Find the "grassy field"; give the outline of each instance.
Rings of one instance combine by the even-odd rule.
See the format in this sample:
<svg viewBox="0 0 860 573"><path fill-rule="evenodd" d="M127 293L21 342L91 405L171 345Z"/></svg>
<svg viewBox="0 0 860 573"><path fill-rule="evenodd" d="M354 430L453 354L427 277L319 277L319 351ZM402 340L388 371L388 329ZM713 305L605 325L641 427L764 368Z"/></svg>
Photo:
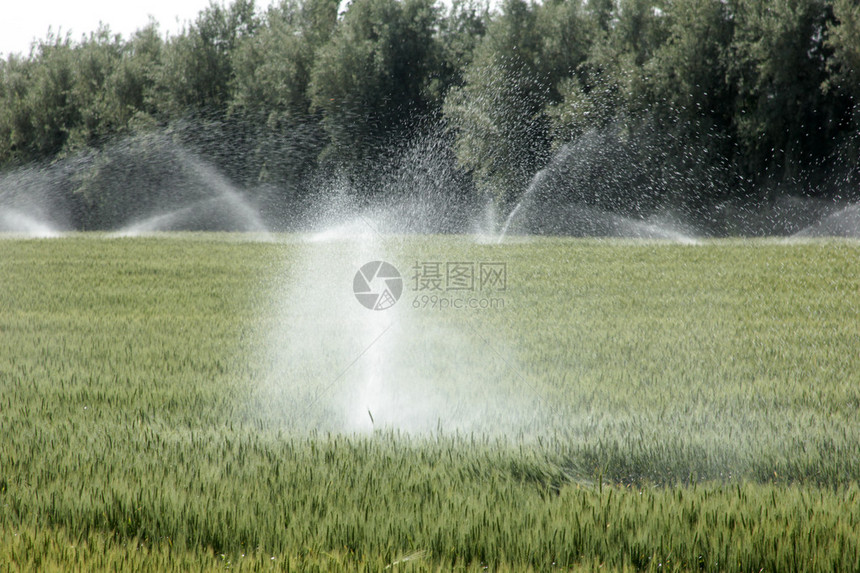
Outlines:
<svg viewBox="0 0 860 573"><path fill-rule="evenodd" d="M432 570L604 570L807 571L860 570L860 244L853 242L714 241L699 245L548 239L493 245L455 237L389 238L358 247L344 242L306 242L290 235L255 243L228 234L126 239L81 235L55 240L0 240L0 570ZM508 273L502 306L485 310L424 308L410 277L416 262L504 262ZM394 308L377 313L363 309L352 296L352 277L360 264L376 257L391 261L406 277L406 292Z"/></svg>

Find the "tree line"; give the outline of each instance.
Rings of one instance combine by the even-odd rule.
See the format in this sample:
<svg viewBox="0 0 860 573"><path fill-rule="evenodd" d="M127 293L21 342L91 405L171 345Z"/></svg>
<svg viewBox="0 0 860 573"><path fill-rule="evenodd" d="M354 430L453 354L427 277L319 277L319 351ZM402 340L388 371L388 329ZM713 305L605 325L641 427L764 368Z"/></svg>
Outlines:
<svg viewBox="0 0 860 573"><path fill-rule="evenodd" d="M855 0L505 0L493 10L480 0L353 0L341 14L338 0L285 0L260 12L251 0L236 0L229 5L211 4L179 33L165 38L154 21L125 39L104 27L77 41L55 34L34 43L29 54L13 54L0 61L0 171L100 150L122 137L164 132L196 144L236 182L282 189L285 198L305 193L322 174L345 177L358 187L379 172L374 168L415 138L433 133L443 141L447 156L463 174L467 192L492 197L508 206L526 191L532 178L564 150L591 181L618 179L615 170L632 165L630 172L600 193L579 188L562 190L573 198L611 208L622 203L640 208L666 201L690 207L744 195L765 199L781 193L848 198L857 191L860 115L860 3Z"/></svg>

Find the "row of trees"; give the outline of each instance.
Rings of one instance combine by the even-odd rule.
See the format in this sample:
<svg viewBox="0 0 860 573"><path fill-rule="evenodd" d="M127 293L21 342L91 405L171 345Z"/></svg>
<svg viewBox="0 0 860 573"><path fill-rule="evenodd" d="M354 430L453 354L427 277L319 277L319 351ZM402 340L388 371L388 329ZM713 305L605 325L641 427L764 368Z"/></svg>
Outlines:
<svg viewBox="0 0 860 573"><path fill-rule="evenodd" d="M12 55L0 63L0 171L36 161L52 161L107 145L117 137L167 129L201 145L205 153L243 184L262 183L295 191L321 173L336 173L359 182L377 172L374 166L411 139L439 127L459 167L470 175L473 189L496 197L501 204L516 199L560 148L600 132L602 145L631 150L625 157L649 174L633 192L693 205L764 189L790 189L792 193L842 194L857 181L860 108L860 2L852 0L546 0L542 3L508 0L492 11L478 0L456 0L447 8L433 0L355 0L339 15L338 0L285 0L261 14L250 0L236 0L228 6L212 4L177 36L163 38L154 21L126 40L103 28L79 41L53 35L35 44L28 55ZM592 171L598 174L618 167L591 146Z"/></svg>

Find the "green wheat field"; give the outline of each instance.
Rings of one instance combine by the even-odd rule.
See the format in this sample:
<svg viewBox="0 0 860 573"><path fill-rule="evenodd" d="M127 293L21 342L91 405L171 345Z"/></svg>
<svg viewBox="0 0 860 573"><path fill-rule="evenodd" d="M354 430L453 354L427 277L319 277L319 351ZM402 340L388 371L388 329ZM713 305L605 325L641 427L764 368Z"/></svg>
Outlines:
<svg viewBox="0 0 860 573"><path fill-rule="evenodd" d="M238 571L858 571L860 561L860 243L849 241L720 240L697 244L544 238L482 245L467 237L387 237L358 249L346 241L312 242L287 234L256 241L230 234L182 234L136 239L83 234L48 240L0 239L0 571L39 570ZM426 309L412 283L410 265L428 261L503 262L508 270L502 305L483 310ZM404 275L404 295L389 311L365 311L352 296L352 278L361 263L376 257L392 261ZM372 407L362 403L361 388L379 378Z"/></svg>

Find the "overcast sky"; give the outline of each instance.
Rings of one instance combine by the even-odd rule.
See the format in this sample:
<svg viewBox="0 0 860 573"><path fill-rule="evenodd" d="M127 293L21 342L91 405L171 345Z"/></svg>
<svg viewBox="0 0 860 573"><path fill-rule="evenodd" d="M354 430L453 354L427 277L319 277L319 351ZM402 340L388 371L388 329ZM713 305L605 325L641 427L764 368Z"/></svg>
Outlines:
<svg viewBox="0 0 860 573"><path fill-rule="evenodd" d="M80 40L81 36L96 30L100 21L108 25L113 33L121 33L124 38L129 37L134 31L146 25L151 14L159 24L163 36L166 32L175 33L180 29L183 22L193 21L201 10L209 5L209 0L142 0L136 1L106 0L4 0L0 16L0 58L14 52L28 53L33 39L45 39L50 26L55 33L59 30L71 31L73 40ZM256 0L257 8L268 6L268 0Z"/></svg>

